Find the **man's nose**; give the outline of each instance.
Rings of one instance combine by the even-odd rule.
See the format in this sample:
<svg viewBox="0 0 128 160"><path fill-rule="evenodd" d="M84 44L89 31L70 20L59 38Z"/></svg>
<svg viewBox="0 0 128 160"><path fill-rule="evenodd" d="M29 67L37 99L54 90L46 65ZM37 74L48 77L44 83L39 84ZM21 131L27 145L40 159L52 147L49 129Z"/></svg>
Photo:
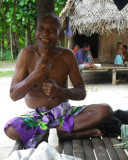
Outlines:
<svg viewBox="0 0 128 160"><path fill-rule="evenodd" d="M43 34L44 35L48 35L49 34L49 30L48 29L44 29Z"/></svg>

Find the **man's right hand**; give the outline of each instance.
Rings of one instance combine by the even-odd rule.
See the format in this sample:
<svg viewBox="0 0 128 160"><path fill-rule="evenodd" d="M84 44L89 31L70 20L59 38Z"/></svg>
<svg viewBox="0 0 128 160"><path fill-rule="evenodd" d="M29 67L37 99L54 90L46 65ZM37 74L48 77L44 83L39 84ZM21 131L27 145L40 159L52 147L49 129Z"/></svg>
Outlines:
<svg viewBox="0 0 128 160"><path fill-rule="evenodd" d="M42 55L37 61L35 67L34 71L36 75L40 77L45 77L43 78L47 77L50 67L49 66L49 62L47 56Z"/></svg>

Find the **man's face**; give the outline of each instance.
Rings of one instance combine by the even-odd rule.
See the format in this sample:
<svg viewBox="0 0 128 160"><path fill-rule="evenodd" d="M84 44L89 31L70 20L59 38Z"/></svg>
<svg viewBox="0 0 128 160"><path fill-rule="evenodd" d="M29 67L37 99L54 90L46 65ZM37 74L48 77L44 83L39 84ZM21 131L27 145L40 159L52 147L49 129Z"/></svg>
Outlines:
<svg viewBox="0 0 128 160"><path fill-rule="evenodd" d="M42 48L52 48L56 46L54 45L56 45L60 35L60 32L61 28L58 20L56 20L58 19L51 16L46 16L46 18L45 16L39 24L36 31L36 37L38 46L40 46Z"/></svg>
<svg viewBox="0 0 128 160"><path fill-rule="evenodd" d="M86 47L84 47L84 51L86 52L90 50L90 46Z"/></svg>

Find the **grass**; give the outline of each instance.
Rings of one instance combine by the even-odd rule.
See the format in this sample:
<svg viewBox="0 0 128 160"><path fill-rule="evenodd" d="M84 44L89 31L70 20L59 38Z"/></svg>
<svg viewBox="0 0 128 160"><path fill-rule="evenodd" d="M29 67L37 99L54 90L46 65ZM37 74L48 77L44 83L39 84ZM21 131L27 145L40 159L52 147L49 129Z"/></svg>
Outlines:
<svg viewBox="0 0 128 160"><path fill-rule="evenodd" d="M16 61L0 61L0 69L9 68L15 68L15 65Z"/></svg>
<svg viewBox="0 0 128 160"><path fill-rule="evenodd" d="M0 71L0 77L12 77L14 73L14 71Z"/></svg>

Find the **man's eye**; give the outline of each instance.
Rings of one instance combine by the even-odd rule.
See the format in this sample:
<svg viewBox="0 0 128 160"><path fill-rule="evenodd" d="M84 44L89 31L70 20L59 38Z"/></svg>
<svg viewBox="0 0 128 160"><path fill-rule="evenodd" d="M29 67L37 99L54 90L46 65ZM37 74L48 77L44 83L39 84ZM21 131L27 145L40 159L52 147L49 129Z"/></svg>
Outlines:
<svg viewBox="0 0 128 160"><path fill-rule="evenodd" d="M54 28L51 28L50 31L52 32L56 32L58 31Z"/></svg>
<svg viewBox="0 0 128 160"><path fill-rule="evenodd" d="M39 25L38 30L43 30L44 29L41 25L40 27Z"/></svg>

